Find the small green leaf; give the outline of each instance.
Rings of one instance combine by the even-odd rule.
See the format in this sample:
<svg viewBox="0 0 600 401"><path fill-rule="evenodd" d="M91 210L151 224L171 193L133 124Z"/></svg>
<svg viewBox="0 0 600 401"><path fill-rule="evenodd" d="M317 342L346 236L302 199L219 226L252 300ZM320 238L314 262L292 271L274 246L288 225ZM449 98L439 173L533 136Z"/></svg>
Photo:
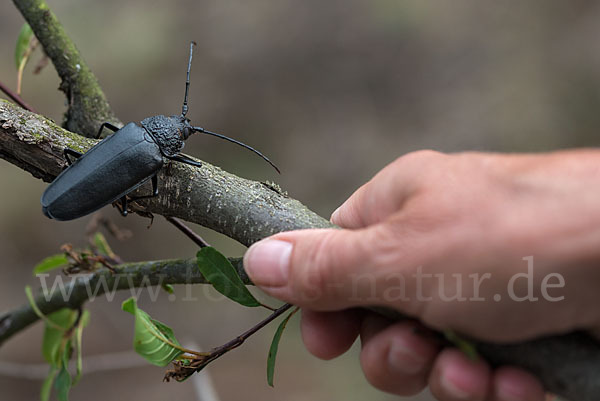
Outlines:
<svg viewBox="0 0 600 401"><path fill-rule="evenodd" d="M197 261L199 269L203 275L213 286L217 291L231 299L245 306L251 307L262 306L254 297L245 286L233 266L228 259L212 247L203 247L197 254Z"/></svg>
<svg viewBox="0 0 600 401"><path fill-rule="evenodd" d="M42 385L40 393L40 401L48 401L51 393L53 383L59 371L59 369L55 366L51 366L48 375L45 379Z"/></svg>
<svg viewBox="0 0 600 401"><path fill-rule="evenodd" d="M108 243L104 235L100 232L95 232L93 240L94 244L97 248L99 253L112 258L115 256L114 252L113 252Z"/></svg>
<svg viewBox="0 0 600 401"><path fill-rule="evenodd" d="M137 307L136 300L134 297L130 297L129 299L125 300L122 304L122 310L134 315L135 315Z"/></svg>
<svg viewBox="0 0 600 401"><path fill-rule="evenodd" d="M30 57L37 44L32 31L29 25L25 23L22 28L18 37L15 49L15 61L17 69L17 94L21 94L23 72Z"/></svg>
<svg viewBox="0 0 600 401"><path fill-rule="evenodd" d="M278 346L283 332L287 324L291 317L295 314L298 309L297 308L289 313L286 317L280 324L277 329L272 340L268 355L267 364L267 379L269 386L274 387L274 373L276 358L278 350Z"/></svg>
<svg viewBox="0 0 600 401"><path fill-rule="evenodd" d="M48 324L55 327L56 328L61 328L57 326L52 322L53 321L48 320L47 316L43 314L37 305L31 288L28 284L27 286L26 284L25 289L26 296L34 313L43 321L47 324Z"/></svg>
<svg viewBox="0 0 600 401"><path fill-rule="evenodd" d="M162 285L161 283L161 288L166 292L169 294L173 294L174 292L174 290L173 286L169 284L163 283Z"/></svg>
<svg viewBox="0 0 600 401"><path fill-rule="evenodd" d="M457 348L463 352L468 358L474 361L478 361L478 353L474 344L471 342L465 339L452 330L446 330L443 332L447 340L454 344Z"/></svg>
<svg viewBox="0 0 600 401"><path fill-rule="evenodd" d="M81 373L82 362L81 357L81 347L82 331L89 321L89 311L83 311L76 328L72 330L79 312L68 308L64 308L44 317L46 323L42 345L42 352L46 360L50 365L50 371L44 382L40 394L41 401L46 401L49 399L52 386L56 388L59 401L68 401L68 395L71 387L76 383L72 381L71 375L68 370L69 361L73 353L74 349L73 345L75 340L75 351L77 351L77 376L75 381L77 381Z"/></svg>
<svg viewBox="0 0 600 401"><path fill-rule="evenodd" d="M76 365L76 374L73 380L72 386L77 384L81 377L82 369L82 337L83 329L89 322L89 311L85 310L82 315L79 323L76 329L75 336Z"/></svg>
<svg viewBox="0 0 600 401"><path fill-rule="evenodd" d="M135 319L134 350L152 364L163 367L183 353L182 348L176 338L171 328L158 321L153 319L145 312L137 307L136 300L132 297L122 303L122 309L134 315Z"/></svg>
<svg viewBox="0 0 600 401"><path fill-rule="evenodd" d="M65 363L63 363L54 383L59 401L68 401L68 396L72 383L70 374Z"/></svg>
<svg viewBox="0 0 600 401"><path fill-rule="evenodd" d="M51 270L59 268L64 266L68 266L69 262L67 256L63 253L59 254L56 254L48 257L43 260L35 266L33 271L34 275L41 274Z"/></svg>
<svg viewBox="0 0 600 401"><path fill-rule="evenodd" d="M61 347L66 331L72 327L77 315L77 311L65 308L46 316L49 322L47 322L45 328L42 343L42 353L46 361L52 366L60 366L61 357L63 354Z"/></svg>
<svg viewBox="0 0 600 401"><path fill-rule="evenodd" d="M90 318L90 313L88 310L84 310L82 315L80 319L79 326L80 326L83 328L84 328L89 324Z"/></svg>
<svg viewBox="0 0 600 401"><path fill-rule="evenodd" d="M35 301L35 296L34 298L31 286L27 285L26 284L25 289L26 296L32 309L37 316L42 320L46 320L46 316L40 311Z"/></svg>
<svg viewBox="0 0 600 401"><path fill-rule="evenodd" d="M23 61L31 40L33 37L33 32L29 24L25 23L22 27L18 36L15 48L15 62L17 70L19 70Z"/></svg>

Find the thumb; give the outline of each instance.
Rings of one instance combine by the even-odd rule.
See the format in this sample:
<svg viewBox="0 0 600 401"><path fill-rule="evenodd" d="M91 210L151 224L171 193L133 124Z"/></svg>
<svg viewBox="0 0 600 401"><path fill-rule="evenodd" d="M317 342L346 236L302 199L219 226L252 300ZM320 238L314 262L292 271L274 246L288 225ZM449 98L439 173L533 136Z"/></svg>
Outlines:
<svg viewBox="0 0 600 401"><path fill-rule="evenodd" d="M271 296L296 305L316 310L337 310L360 305L381 303L376 301L376 292L372 290L382 272L377 267L382 241L375 225L365 229L355 230L333 229L312 229L281 233L258 242L251 246L244 256L244 266L252 281Z"/></svg>

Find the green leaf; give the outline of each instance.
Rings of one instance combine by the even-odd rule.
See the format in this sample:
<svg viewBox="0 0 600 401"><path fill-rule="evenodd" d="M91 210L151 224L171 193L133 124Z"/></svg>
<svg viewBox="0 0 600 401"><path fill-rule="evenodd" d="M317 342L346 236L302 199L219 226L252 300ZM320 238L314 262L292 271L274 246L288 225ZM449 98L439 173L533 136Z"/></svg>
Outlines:
<svg viewBox="0 0 600 401"><path fill-rule="evenodd" d="M448 341L450 341L470 359L474 361L478 361L478 353L474 344L471 342L465 339L452 330L446 330L443 332Z"/></svg>
<svg viewBox="0 0 600 401"><path fill-rule="evenodd" d="M153 364L162 367L166 366L173 360L183 353L182 348L176 338L171 328L160 322L151 318L147 313L137 307L135 298L132 297L122 303L122 309L134 315L135 319L134 348L136 352Z"/></svg>
<svg viewBox="0 0 600 401"><path fill-rule="evenodd" d="M76 365L76 374L72 384L73 386L77 384L81 377L82 369L82 337L83 329L89 322L89 311L85 310L76 329L75 336Z"/></svg>
<svg viewBox="0 0 600 401"><path fill-rule="evenodd" d="M35 296L34 298L31 286L27 285L26 284L25 289L26 296L32 309L37 316L41 319L45 321L47 320L46 316L44 315L38 307L35 301Z"/></svg>
<svg viewBox="0 0 600 401"><path fill-rule="evenodd" d="M99 253L112 258L115 256L114 252L113 252L108 243L104 235L100 232L95 232L93 240L94 244L97 248Z"/></svg>
<svg viewBox="0 0 600 401"><path fill-rule="evenodd" d="M46 316L49 322L46 323L42 342L42 353L46 361L51 365L56 367L60 366L61 357L63 353L61 349L66 331L71 328L77 317L77 311L65 308Z"/></svg>
<svg viewBox="0 0 600 401"><path fill-rule="evenodd" d="M162 285L161 283L161 288L166 292L169 294L173 294L174 292L174 290L173 286L169 284L163 283Z"/></svg>
<svg viewBox="0 0 600 401"><path fill-rule="evenodd" d="M48 376L45 379L42 385L40 393L40 401L48 401L51 393L53 383L59 371L59 369L55 366L51 366Z"/></svg>
<svg viewBox="0 0 600 401"><path fill-rule="evenodd" d="M50 325L56 327L54 328L59 328L61 327L57 326L44 315L37 305L31 288L28 284L27 286L26 284L25 289L26 296L34 313L43 321Z"/></svg>
<svg viewBox="0 0 600 401"><path fill-rule="evenodd" d="M128 298L130 299L125 300L122 304L122 310L134 315L135 315L137 308L136 299L133 297Z"/></svg>
<svg viewBox="0 0 600 401"><path fill-rule="evenodd" d="M70 389L80 377L82 364L81 355L81 349L82 331L89 321L89 311L84 311L74 331L72 329L79 312L68 308L64 308L44 317L46 322L44 334L42 342L42 352L45 359L50 365L50 371L43 384L40 394L40 400L48 401L53 384L56 389L59 401L67 401ZM68 370L68 365L74 349L73 342L73 337L75 337L75 349L77 352L77 375L74 383Z"/></svg>
<svg viewBox="0 0 600 401"><path fill-rule="evenodd" d="M33 35L33 33L29 25L25 23L22 28L18 37L15 49L15 61L17 69L17 94L21 93L22 78L25 67L31 55L37 44Z"/></svg>
<svg viewBox="0 0 600 401"><path fill-rule="evenodd" d="M55 269L65 266L68 266L69 262L67 256L63 253L47 257L34 267L33 271L34 275L40 274Z"/></svg>
<svg viewBox="0 0 600 401"><path fill-rule="evenodd" d="M251 307L262 306L254 297L245 286L233 266L226 257L211 247L203 247L197 254L197 261L199 269L203 275L213 286L219 292L229 298L245 306Z"/></svg>
<svg viewBox="0 0 600 401"><path fill-rule="evenodd" d="M59 401L68 401L68 396L72 383L70 374L67 368L67 364L63 363L59 373L58 374L54 383Z"/></svg>
<svg viewBox="0 0 600 401"><path fill-rule="evenodd" d="M15 62L17 70L21 69L21 66L23 62L28 48L31 40L33 37L33 32L29 24L25 23L22 27L16 42L15 51Z"/></svg>
<svg viewBox="0 0 600 401"><path fill-rule="evenodd" d="M268 355L267 364L267 379L269 386L274 387L274 373L276 358L278 350L278 346L283 332L287 324L291 317L295 314L298 309L295 309L287 315L285 319L281 322L276 331L272 340Z"/></svg>

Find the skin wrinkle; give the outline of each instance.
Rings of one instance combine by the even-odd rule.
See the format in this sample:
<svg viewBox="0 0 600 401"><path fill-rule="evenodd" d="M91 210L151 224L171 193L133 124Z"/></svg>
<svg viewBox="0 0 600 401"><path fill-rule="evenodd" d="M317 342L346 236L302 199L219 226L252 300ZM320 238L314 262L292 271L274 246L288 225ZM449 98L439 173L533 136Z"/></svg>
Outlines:
<svg viewBox="0 0 600 401"><path fill-rule="evenodd" d="M424 307L423 303L417 301L417 294L412 290L416 287L412 281L417 269L421 266L428 264L428 260L415 258L416 255L427 255L426 249L427 244L415 240L415 236L410 231L410 225L397 224L393 225L387 224L379 224L371 230L379 239L380 248L374 255L376 270L381 272L381 279L377 281L377 289L387 288L388 278L400 273L403 283L405 297L409 301L402 301L400 305L396 302L384 302L383 305L390 306L396 308L400 306L403 312L410 316L421 316ZM429 296L430 294L428 290L424 288L424 295ZM399 245L398 238L406 239Z"/></svg>
<svg viewBox="0 0 600 401"><path fill-rule="evenodd" d="M330 262L321 260L330 256L329 252L323 252L330 244L332 236L336 233L330 233L317 243L313 253L306 262L301 265L292 262L290 276L295 279L291 283L298 282L302 283L301 289L299 293L303 292L305 288L318 291L329 286L329 292L337 290L338 279L330 273L337 271ZM297 260L305 255L304 250L294 247L292 255L292 260ZM331 269L317 269L316 267L321 265L326 266L331 266ZM322 294L302 294L311 297L318 297ZM297 270L300 267L307 269L302 271Z"/></svg>

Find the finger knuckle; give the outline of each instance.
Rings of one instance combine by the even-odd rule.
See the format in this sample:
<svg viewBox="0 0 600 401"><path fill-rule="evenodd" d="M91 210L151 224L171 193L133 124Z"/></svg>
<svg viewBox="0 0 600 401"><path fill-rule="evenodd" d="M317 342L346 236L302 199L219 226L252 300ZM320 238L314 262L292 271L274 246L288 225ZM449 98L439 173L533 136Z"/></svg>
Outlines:
<svg viewBox="0 0 600 401"><path fill-rule="evenodd" d="M389 349L383 350L378 350L367 345L363 349L360 356L361 367L364 375L368 382L374 387L380 390L402 396L412 396L422 391L426 384L426 380L424 375L408 375L395 373L391 371L389 365L386 360Z"/></svg>
<svg viewBox="0 0 600 401"><path fill-rule="evenodd" d="M396 163L402 163L406 164L411 163L417 163L428 162L432 160L438 159L443 157L445 155L442 153L434 150L428 149L422 149L424 150L419 150L408 153L396 159Z"/></svg>

